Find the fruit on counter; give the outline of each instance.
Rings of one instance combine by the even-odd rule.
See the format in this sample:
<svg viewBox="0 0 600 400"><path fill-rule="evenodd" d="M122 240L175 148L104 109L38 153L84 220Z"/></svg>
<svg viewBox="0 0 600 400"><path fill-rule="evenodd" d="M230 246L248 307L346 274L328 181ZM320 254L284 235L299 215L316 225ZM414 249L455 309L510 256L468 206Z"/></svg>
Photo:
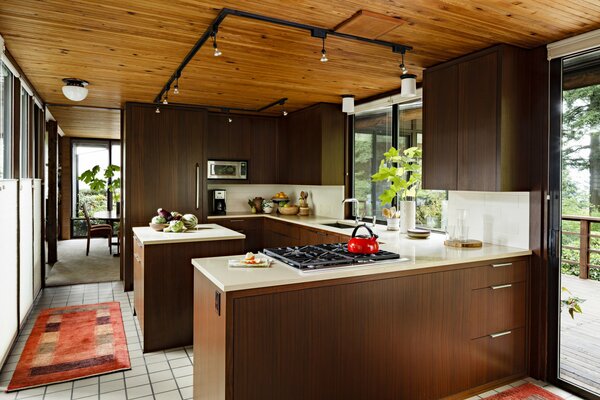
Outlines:
<svg viewBox="0 0 600 400"><path fill-rule="evenodd" d="M186 214L181 217L181 220L186 228L187 229L193 229L197 226L199 222L198 219L195 215L191 214Z"/></svg>
<svg viewBox="0 0 600 400"><path fill-rule="evenodd" d="M284 192L279 192L273 197L276 199L287 199L288 197L286 193Z"/></svg>
<svg viewBox="0 0 600 400"><path fill-rule="evenodd" d="M173 220L169 222L169 226L165 228L164 227L164 232L181 233L186 231L187 229L184 224L183 221L179 220Z"/></svg>
<svg viewBox="0 0 600 400"><path fill-rule="evenodd" d="M166 224L167 222L167 221L164 217L159 215L152 218L151 222L153 223L151 224Z"/></svg>
<svg viewBox="0 0 600 400"><path fill-rule="evenodd" d="M157 211L158 216L162 216L167 221L171 221L173 218L170 212L161 208L160 207Z"/></svg>

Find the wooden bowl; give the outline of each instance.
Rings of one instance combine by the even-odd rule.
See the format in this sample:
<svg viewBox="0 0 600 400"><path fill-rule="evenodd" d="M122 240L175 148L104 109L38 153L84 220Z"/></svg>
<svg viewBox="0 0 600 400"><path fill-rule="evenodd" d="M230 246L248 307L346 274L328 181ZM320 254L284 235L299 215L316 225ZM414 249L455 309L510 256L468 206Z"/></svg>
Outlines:
<svg viewBox="0 0 600 400"><path fill-rule="evenodd" d="M160 232L162 232L164 229L165 228L169 226L169 224L159 224L149 223L149 226L154 230Z"/></svg>
<svg viewBox="0 0 600 400"><path fill-rule="evenodd" d="M294 215L298 214L299 210L299 207L297 206L291 206L287 207L284 207L278 208L279 213L283 215Z"/></svg>

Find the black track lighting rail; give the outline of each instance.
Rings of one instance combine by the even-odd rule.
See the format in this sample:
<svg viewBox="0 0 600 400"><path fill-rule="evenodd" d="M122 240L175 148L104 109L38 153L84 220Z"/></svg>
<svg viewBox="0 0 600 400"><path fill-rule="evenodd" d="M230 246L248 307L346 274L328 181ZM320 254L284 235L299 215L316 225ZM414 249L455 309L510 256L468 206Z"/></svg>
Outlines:
<svg viewBox="0 0 600 400"><path fill-rule="evenodd" d="M156 97L154 102L159 104L164 94L170 90L171 86L176 79L180 77L184 69L202 47L206 41L218 32L219 27L228 15L231 15L240 17L293 28L309 31L312 37L325 39L328 35L372 44L390 48L395 53L399 53L403 54L408 51L412 50L411 46L405 45L338 32L331 29L300 23L229 8L224 8L219 11L217 16L186 55L183 60Z"/></svg>
<svg viewBox="0 0 600 400"><path fill-rule="evenodd" d="M252 109L232 107L226 107L210 105L194 104L189 104L177 103L169 102L169 105L189 106L197 108L216 109L226 113L233 111L252 113L258 113L264 111L277 105L283 105L289 98L282 98L275 101L257 109Z"/></svg>

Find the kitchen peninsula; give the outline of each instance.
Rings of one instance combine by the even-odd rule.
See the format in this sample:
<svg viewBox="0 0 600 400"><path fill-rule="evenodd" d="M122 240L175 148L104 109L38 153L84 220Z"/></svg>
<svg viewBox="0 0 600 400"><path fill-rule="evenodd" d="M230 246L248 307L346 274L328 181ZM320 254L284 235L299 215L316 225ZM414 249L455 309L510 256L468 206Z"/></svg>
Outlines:
<svg viewBox="0 0 600 400"><path fill-rule="evenodd" d="M149 227L134 227L134 280L136 289L134 295L134 310L138 318L143 335L142 350L147 352L188 345L192 344L193 314L193 269L190 265L190 259L197 257L208 257L239 253L243 251L245 235L214 224L202 224L191 230L181 233L171 233L157 232Z"/></svg>
<svg viewBox="0 0 600 400"><path fill-rule="evenodd" d="M526 373L527 309L529 250L485 244L481 249L457 249L444 247L442 234L423 241L403 239L377 226L385 250L399 253L405 261L337 268L327 271L301 272L276 260L268 269L237 269L228 267L228 261L242 256L194 259L194 399L340 399L344 398L425 399L467 395L514 379ZM286 224L321 227L324 222L315 218L311 222L285 217ZM329 228L332 233L340 233L346 230Z"/></svg>

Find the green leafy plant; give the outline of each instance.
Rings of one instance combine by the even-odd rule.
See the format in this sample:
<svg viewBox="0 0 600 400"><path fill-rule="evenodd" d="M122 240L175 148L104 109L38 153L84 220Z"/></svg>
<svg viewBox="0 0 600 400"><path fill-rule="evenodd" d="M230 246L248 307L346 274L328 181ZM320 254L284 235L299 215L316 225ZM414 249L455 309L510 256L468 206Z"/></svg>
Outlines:
<svg viewBox="0 0 600 400"><path fill-rule="evenodd" d="M101 166L97 165L88 170L85 171L77 178L88 185L93 192L102 192L106 190L112 192L114 199L117 203L120 199L120 193L121 181L120 177L114 178L120 170L120 166L109 164L102 175L103 176L99 176Z"/></svg>
<svg viewBox="0 0 600 400"><path fill-rule="evenodd" d="M421 168L422 150L417 147L412 147L405 150L401 153L395 148L391 147L384 155L385 159L381 160L379 171L371 177L373 182L379 182L384 181L388 182L389 186L379 197L383 204L392 204L392 201L399 195L402 200L414 199L416 196L416 192L421 182L422 175Z"/></svg>
<svg viewBox="0 0 600 400"><path fill-rule="evenodd" d="M561 309L566 308L568 312L572 319L574 319L574 313L582 313L581 303L585 302L585 300L575 296L572 296L572 294L567 288L563 287L561 289L561 293L566 293L568 297L565 299L561 299Z"/></svg>

